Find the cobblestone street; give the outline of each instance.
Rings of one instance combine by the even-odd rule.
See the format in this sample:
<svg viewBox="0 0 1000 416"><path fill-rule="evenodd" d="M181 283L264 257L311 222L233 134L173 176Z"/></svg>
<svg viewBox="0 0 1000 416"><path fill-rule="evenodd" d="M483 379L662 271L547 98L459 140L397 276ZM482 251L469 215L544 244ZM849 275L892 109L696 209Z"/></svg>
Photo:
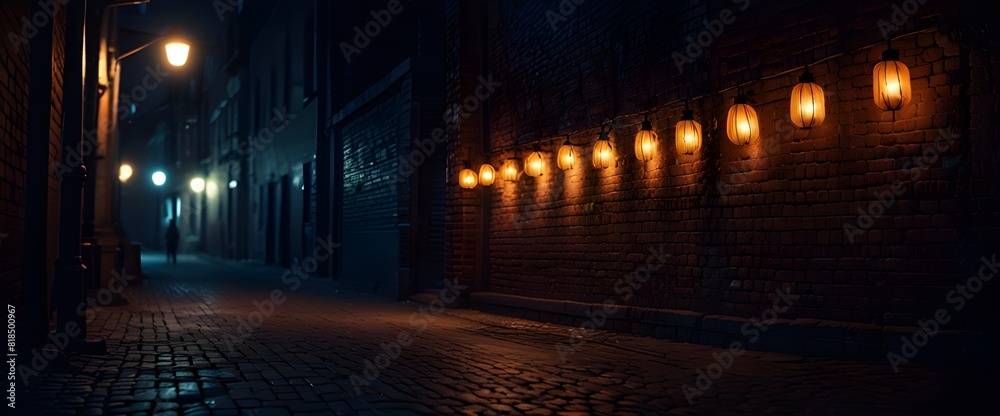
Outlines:
<svg viewBox="0 0 1000 416"><path fill-rule="evenodd" d="M465 414L471 415L700 414L963 414L986 413L985 399L995 385L993 376L974 369L934 368L908 365L895 375L886 362L863 363L802 358L772 353L746 352L690 405L681 385L695 385L698 376L723 349L603 332L586 340L562 362L555 346L569 341L569 327L501 317L464 309L441 310L414 302L392 302L339 289L329 280L309 279L296 289L282 280L283 270L271 267L238 265L182 256L178 266L166 266L159 257L143 257L148 279L125 289L129 305L102 308L91 327L92 334L108 339L107 356L71 356L68 366L54 364L30 381L29 390L18 405L34 414L330 415ZM284 301L270 310L267 303L275 289L283 290Z"/></svg>

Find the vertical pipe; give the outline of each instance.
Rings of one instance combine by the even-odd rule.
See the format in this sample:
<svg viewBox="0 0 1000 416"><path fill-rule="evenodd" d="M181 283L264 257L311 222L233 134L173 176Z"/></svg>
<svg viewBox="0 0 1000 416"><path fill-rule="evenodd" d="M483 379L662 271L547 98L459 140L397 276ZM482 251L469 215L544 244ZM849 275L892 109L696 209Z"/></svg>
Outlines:
<svg viewBox="0 0 1000 416"><path fill-rule="evenodd" d="M62 163L72 169L63 176L60 189L59 256L55 264L54 301L57 312L57 332L64 332L68 337L69 345L75 345L87 337L85 314L78 313L78 305L83 305L83 276L86 269L81 259L81 236L83 185L86 178L86 169L75 156L79 155L83 135L84 97L83 85L85 64L84 57L87 0L81 0L68 3L65 51L63 98L64 115L62 137L63 145Z"/></svg>

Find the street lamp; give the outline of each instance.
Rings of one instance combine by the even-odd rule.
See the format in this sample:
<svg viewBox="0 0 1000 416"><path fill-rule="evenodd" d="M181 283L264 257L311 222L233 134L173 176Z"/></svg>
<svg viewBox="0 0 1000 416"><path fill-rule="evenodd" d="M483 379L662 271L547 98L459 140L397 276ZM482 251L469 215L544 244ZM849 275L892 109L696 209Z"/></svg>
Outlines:
<svg viewBox="0 0 1000 416"><path fill-rule="evenodd" d="M164 185L166 181L166 174L161 171L157 171L152 174L151 178L154 185L159 187L160 186Z"/></svg>
<svg viewBox="0 0 1000 416"><path fill-rule="evenodd" d="M165 50L167 55L167 59L170 64L174 66L182 66L186 63L190 49L190 45L184 42L178 41L170 41L165 46Z"/></svg>
<svg viewBox="0 0 1000 416"><path fill-rule="evenodd" d="M124 183L132 176L133 172L132 167L128 164L121 164L119 172L119 180Z"/></svg>
<svg viewBox="0 0 1000 416"><path fill-rule="evenodd" d="M186 64L190 50L191 45L173 36L166 35L156 37L156 38L136 48L121 54L115 59L119 62L127 57L139 52L156 43L167 40L164 46L164 50L166 54L167 60L171 65L180 67Z"/></svg>
<svg viewBox="0 0 1000 416"><path fill-rule="evenodd" d="M196 177L191 180L189 185L192 191L196 193L200 193L204 191L206 186L206 183L204 179L199 177Z"/></svg>

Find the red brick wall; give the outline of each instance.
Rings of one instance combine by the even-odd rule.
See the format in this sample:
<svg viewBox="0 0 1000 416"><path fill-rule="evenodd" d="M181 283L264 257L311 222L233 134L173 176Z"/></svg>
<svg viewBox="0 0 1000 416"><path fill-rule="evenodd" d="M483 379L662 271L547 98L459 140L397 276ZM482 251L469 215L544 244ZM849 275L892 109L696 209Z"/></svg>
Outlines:
<svg viewBox="0 0 1000 416"><path fill-rule="evenodd" d="M474 289L481 289L482 249L482 190L465 190L457 186L457 174L465 165L481 159L482 149L482 108L462 118L458 112L445 110L450 115L447 127L448 147L445 223L445 278L450 282L458 282L462 285L472 285ZM446 4L446 24L447 28L446 49L446 108L461 105L463 99L473 94L482 70L482 52L477 32L482 29L478 19L480 15L479 2L468 2L457 0L448 0ZM466 297L470 292L465 291L460 296Z"/></svg>
<svg viewBox="0 0 1000 416"><path fill-rule="evenodd" d="M946 2L927 1L893 35L927 31L892 40L913 75L913 101L895 114L879 111L872 101L871 70L885 48L877 21L891 21L895 2L877 1L765 3L732 1L686 2L583 2L552 27L546 15L565 1L498 2L488 34L490 72L506 82L493 98L489 116L491 161L498 167L517 144L522 159L537 139L583 130L571 138L583 151L582 166L566 174L554 167L554 154L562 138L542 143L549 165L543 177L493 185L489 240L489 291L551 299L600 303L614 295L614 283L643 264L654 247L673 255L632 298L624 304L741 316L759 314L780 287L803 296L783 317L910 325L944 305L948 290L978 269L978 257L995 253L998 226L996 125L991 119L996 108L995 45L960 46L959 37L987 39L972 29L949 32L959 14ZM867 208L894 180L907 178L903 163L927 149L947 127L960 136L865 232L848 242L844 224L858 225L858 208ZM827 92L826 123L810 131L793 129L788 117L788 94L806 63ZM479 207L452 182L449 189L450 273L469 270L475 242L458 236L473 227ZM725 137L725 116L739 83L745 83L761 121L761 142L738 148ZM683 111L683 97L696 97L690 104L706 135L700 154L677 155L672 130ZM717 19L725 8L736 17L679 75L672 56L705 29L701 21ZM617 116L614 139L620 166L600 171L590 166L590 149L603 121ZM629 115L649 110L661 142L657 158L642 165L632 155L632 142L641 118ZM973 302L960 314L965 318L983 313L989 302ZM452 159L463 159L466 148L451 147ZM462 79L451 76L452 102ZM450 40L457 44L457 25L452 21Z"/></svg>

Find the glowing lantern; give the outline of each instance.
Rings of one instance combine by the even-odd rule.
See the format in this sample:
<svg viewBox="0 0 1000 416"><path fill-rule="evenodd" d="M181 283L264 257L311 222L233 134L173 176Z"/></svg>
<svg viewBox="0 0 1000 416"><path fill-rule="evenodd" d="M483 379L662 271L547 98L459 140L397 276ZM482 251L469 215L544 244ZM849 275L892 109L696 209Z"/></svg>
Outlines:
<svg viewBox="0 0 1000 416"><path fill-rule="evenodd" d="M568 136L566 140L560 148L557 155L557 164L560 169L565 170L572 169L575 165L576 156L574 148L569 141Z"/></svg>
<svg viewBox="0 0 1000 416"><path fill-rule="evenodd" d="M815 83L814 77L806 68L800 78L799 83L794 86L792 90L790 102L790 114L792 122L800 128L807 129L821 125L825 118L825 95L821 86Z"/></svg>
<svg viewBox="0 0 1000 416"><path fill-rule="evenodd" d="M595 144L593 150L592 159L593 165L597 168L610 168L615 160L614 149L609 137L609 133L603 127L599 138Z"/></svg>
<svg viewBox="0 0 1000 416"><path fill-rule="evenodd" d="M534 150L525 160L525 164L524 168L525 172L528 176L535 177L541 176L544 168L544 160L537 144Z"/></svg>
<svg viewBox="0 0 1000 416"><path fill-rule="evenodd" d="M517 160L512 158L506 160L501 168L501 174L502 178L506 181L516 181L520 172L519 164Z"/></svg>
<svg viewBox="0 0 1000 416"><path fill-rule="evenodd" d="M882 61L876 64L873 73L873 86L874 100L877 107L886 111L896 111L908 104L911 99L911 87L909 71L907 66L899 60L899 51L891 48L883 52Z"/></svg>
<svg viewBox="0 0 1000 416"><path fill-rule="evenodd" d="M473 189L477 184L477 177L475 172L470 169L466 168L459 172L459 184L462 188L467 189Z"/></svg>
<svg viewBox="0 0 1000 416"><path fill-rule="evenodd" d="M741 93L738 94L733 106L729 109L727 120L727 134L729 138L734 144L742 146L754 143L759 139L760 131L758 118L756 112L747 102L746 96Z"/></svg>
<svg viewBox="0 0 1000 416"><path fill-rule="evenodd" d="M651 122L648 119L648 115L647 113L635 140L635 156L641 161L648 161L653 159L658 141L658 136L653 130Z"/></svg>
<svg viewBox="0 0 1000 416"><path fill-rule="evenodd" d="M694 118L691 109L685 108L682 118L676 125L675 130L676 145L677 151L684 154L691 155L701 148L702 127Z"/></svg>
<svg viewBox="0 0 1000 416"><path fill-rule="evenodd" d="M494 183L495 179L495 169L489 164L485 164L480 167L479 176L479 181L481 185L486 186L490 186Z"/></svg>

